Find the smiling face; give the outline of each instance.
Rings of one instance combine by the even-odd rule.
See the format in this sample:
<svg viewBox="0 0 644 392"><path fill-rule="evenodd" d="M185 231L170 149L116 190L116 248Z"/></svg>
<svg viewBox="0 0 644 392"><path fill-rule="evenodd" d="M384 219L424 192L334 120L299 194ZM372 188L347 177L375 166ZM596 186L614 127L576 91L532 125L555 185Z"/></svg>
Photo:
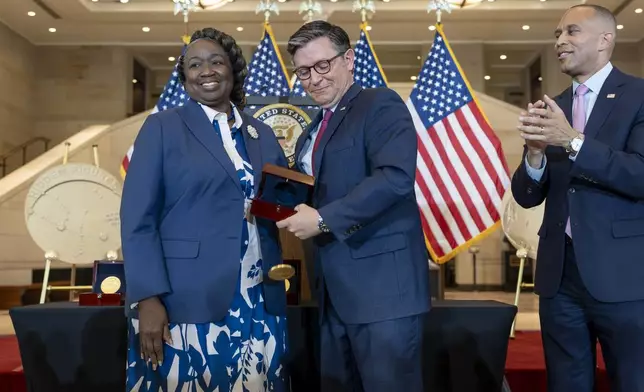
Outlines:
<svg viewBox="0 0 644 392"><path fill-rule="evenodd" d="M303 69L308 71L304 80L300 78L302 86L315 102L323 108L330 108L337 104L348 90L353 82L354 53L351 49L339 54L337 49L328 37L320 37L312 40L297 50L293 56L293 61L297 74Z"/></svg>
<svg viewBox="0 0 644 392"><path fill-rule="evenodd" d="M582 83L599 70L608 62L612 53L613 42L615 34L610 22L599 15L594 9L587 7L575 7L566 12L560 22L555 32L556 42L555 49L557 53L562 72Z"/></svg>
<svg viewBox="0 0 644 392"><path fill-rule="evenodd" d="M232 67L228 56L222 47L216 42L206 39L199 39L190 44L184 56L183 67L185 78L184 88L191 98L200 103L221 112L229 113L230 108L230 97L233 85Z"/></svg>

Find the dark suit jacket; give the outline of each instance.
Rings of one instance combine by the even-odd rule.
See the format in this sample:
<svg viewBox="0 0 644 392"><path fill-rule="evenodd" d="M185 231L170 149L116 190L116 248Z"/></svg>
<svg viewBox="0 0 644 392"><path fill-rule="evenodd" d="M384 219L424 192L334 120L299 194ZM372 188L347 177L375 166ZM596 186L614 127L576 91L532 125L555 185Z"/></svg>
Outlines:
<svg viewBox="0 0 644 392"><path fill-rule="evenodd" d="M126 176L121 207L122 241L126 276L128 305L152 296L159 296L166 307L170 322L191 323L214 322L223 318L227 313L239 281L244 197L235 168L203 109L191 100L185 106L152 114L146 120L135 141L133 156ZM243 118L242 130L255 175L255 189L259 186L262 167L266 162L286 166L286 158L270 127L244 113L240 113ZM284 284L270 281L266 276L267 271L282 260L278 231L274 223L257 219L264 269L264 298L267 310L273 314L284 315L286 304ZM247 125L251 125L259 132L259 138L253 139L248 135Z"/></svg>
<svg viewBox="0 0 644 392"><path fill-rule="evenodd" d="M545 297L552 297L557 293L562 276L565 244L565 226L569 213L575 253L581 276L590 294L598 300L608 302L639 300L644 298L644 80L627 75L614 68L604 83L585 128L585 141L575 161L571 161L562 147L548 147L546 151L547 163L544 174L539 183L529 178L523 159L512 179L512 191L517 203L526 208L537 206L546 200L544 220L539 232L540 237L536 276L536 292ZM566 115L572 124L572 86L555 99Z"/></svg>
<svg viewBox="0 0 644 392"><path fill-rule="evenodd" d="M418 314L430 310L428 257L420 222L420 217L414 191L417 145L416 133L410 113L401 98L392 89L363 89L355 83L339 103L320 141L313 165L316 178L313 204L333 233L316 236L313 241L317 250L317 276L322 280L318 286L322 310L325 286L339 316L347 323L366 323ZM321 111L301 136L296 145L297 164L302 171L300 155L310 132L318 126L322 117Z"/></svg>

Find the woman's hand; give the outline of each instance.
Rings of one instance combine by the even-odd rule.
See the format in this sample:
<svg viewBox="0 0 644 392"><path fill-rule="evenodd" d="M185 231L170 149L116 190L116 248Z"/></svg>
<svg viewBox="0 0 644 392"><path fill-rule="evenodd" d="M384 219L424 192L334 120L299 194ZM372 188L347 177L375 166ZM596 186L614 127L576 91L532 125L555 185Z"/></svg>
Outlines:
<svg viewBox="0 0 644 392"><path fill-rule="evenodd" d="M168 322L167 313L161 301L156 297L152 297L147 299L140 301L138 305L139 311L139 335L141 354L142 359L152 363L153 370L156 370L157 364L161 365L163 358L163 342L172 343L171 336L168 327Z"/></svg>

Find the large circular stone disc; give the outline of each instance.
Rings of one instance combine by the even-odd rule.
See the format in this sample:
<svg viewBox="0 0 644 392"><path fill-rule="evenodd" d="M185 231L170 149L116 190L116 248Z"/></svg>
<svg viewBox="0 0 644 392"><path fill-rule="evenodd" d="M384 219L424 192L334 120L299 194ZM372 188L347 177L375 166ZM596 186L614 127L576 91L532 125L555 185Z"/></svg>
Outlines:
<svg viewBox="0 0 644 392"><path fill-rule="evenodd" d="M510 188L505 194L502 200L502 227L505 234L508 239L513 246L518 249L526 249L529 258L536 259L539 241L538 232L543 220L545 202L535 207L528 209L522 207L515 201Z"/></svg>
<svg viewBox="0 0 644 392"><path fill-rule="evenodd" d="M52 168L41 175L32 185L26 198L25 207L25 218L28 231L35 242L44 252L56 252L60 261L73 264L90 264L97 260L105 259L106 253L111 250L119 250L121 245L119 212L121 197L121 183L109 173L93 165L81 163L69 163Z"/></svg>

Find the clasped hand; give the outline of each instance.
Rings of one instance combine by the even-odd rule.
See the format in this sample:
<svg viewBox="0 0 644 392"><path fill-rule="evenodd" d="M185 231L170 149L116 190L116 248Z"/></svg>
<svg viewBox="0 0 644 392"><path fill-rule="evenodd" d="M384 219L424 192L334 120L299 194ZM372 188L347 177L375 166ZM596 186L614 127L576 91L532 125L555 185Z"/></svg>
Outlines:
<svg viewBox="0 0 644 392"><path fill-rule="evenodd" d="M303 240L313 237L321 233L318 224L319 215L316 209L304 204L301 204L295 207L296 214L293 215L281 221L277 222L277 228L285 228L290 232L300 239Z"/></svg>
<svg viewBox="0 0 644 392"><path fill-rule="evenodd" d="M568 145L570 141L581 133L572 128L563 111L552 99L545 95L544 100L528 106L528 112L522 112L519 118L520 123L517 128L521 131L521 137L530 145L548 145L564 147Z"/></svg>

